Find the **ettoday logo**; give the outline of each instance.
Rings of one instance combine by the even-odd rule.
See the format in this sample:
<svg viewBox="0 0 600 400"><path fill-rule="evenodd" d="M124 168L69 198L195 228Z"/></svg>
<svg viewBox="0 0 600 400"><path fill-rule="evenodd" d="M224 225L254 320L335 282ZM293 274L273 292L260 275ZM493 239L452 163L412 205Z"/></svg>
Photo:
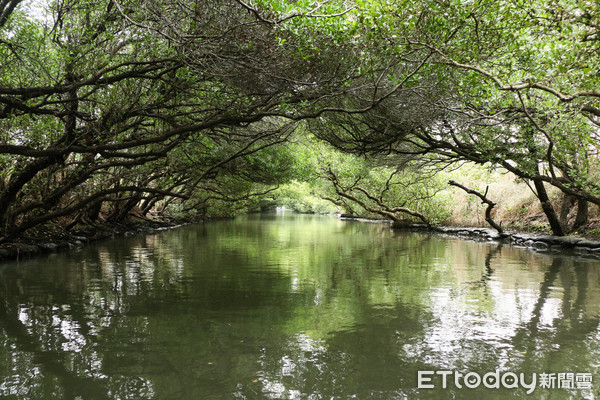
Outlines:
<svg viewBox="0 0 600 400"><path fill-rule="evenodd" d="M418 371L418 389L448 388L449 382L453 382L454 386L459 389L465 388L470 389L478 388L482 385L487 388L492 389L496 389L505 388L510 389L525 388L527 394L531 394L537 387L553 389L553 388L574 389L590 389L592 384L592 373L533 373L527 376L523 373L503 372L496 370L492 372L488 372L482 375L476 372L470 372L464 373L448 370L440 370L438 371Z"/></svg>

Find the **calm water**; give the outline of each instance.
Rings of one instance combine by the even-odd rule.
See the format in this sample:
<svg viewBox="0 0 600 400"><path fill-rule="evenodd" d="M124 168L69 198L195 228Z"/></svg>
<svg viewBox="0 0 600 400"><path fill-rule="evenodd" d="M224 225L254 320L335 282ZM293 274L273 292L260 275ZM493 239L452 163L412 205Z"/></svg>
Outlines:
<svg viewBox="0 0 600 400"><path fill-rule="evenodd" d="M524 373L529 383L533 373L592 373L592 389L534 389L531 399L600 398L600 261L564 255L552 256L512 247L429 235L392 232L387 225L341 221L333 217L271 214L190 226L153 235L131 237L92 245L78 251L0 265L0 397L8 399L324 399L489 399L524 398L526 389L457 388L452 380L443 390L440 374L433 377L434 389L417 389L418 370L488 373L493 371Z"/></svg>

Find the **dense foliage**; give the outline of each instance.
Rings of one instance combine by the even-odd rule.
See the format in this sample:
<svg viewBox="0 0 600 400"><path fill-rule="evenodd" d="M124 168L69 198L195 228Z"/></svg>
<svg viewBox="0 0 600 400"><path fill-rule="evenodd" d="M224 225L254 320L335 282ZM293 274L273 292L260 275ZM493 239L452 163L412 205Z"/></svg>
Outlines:
<svg viewBox="0 0 600 400"><path fill-rule="evenodd" d="M18 0L0 1L0 241L58 219L68 228L82 222L123 221L133 212L140 217L167 212L178 215L220 216L281 201L306 209L326 209L322 202L325 197L345 212L360 210L398 220L410 216L427 223L445 220L443 183L435 171L466 161L508 170L531 185L555 234L562 234L587 222L588 203L600 205L598 142L600 115L598 83L600 23L597 3L585 1L565 0L551 5L537 1L358 0L325 2L274 0L167 1L163 0L90 2L83 0L51 1L45 5ZM568 226L548 192L548 184L563 193L564 203L579 210L574 226ZM342 155L317 144L306 147L309 132L351 155ZM301 206L300 186L312 196L312 207ZM278 184L292 184L275 192ZM293 144L307 137L302 147Z"/></svg>
<svg viewBox="0 0 600 400"><path fill-rule="evenodd" d="M548 184L563 192L569 204L577 200L579 214L575 225L584 224L587 217L587 203L600 204L598 150L599 105L598 78L598 5L594 2L566 1L549 4L532 1L410 1L386 1L360 2L361 13L371 26L373 34L394 54L410 48L416 53L428 53L427 68L423 68L415 76L418 100L399 90L368 113L347 118L334 117L334 123L324 124L321 135L335 145L354 152L376 154L394 153L409 156L434 156L440 164L469 161L503 168L531 183L554 233L561 235L570 229L560 220L546 188Z"/></svg>
<svg viewBox="0 0 600 400"><path fill-rule="evenodd" d="M330 35L310 35L314 27L295 28L294 35L233 0L186 2L88 2L75 0L50 3L48 9L29 11L16 0L2 2L0 89L2 135L0 145L3 179L0 184L0 213L2 235L5 239L57 218L94 221L99 218L120 221L136 206L145 214L158 204L202 209L210 199L227 200L250 196L257 191L253 184L271 184L286 177L284 154L266 150L285 142L294 129L294 121L319 115L332 106L332 99L372 92L377 83L370 74L356 74L356 67L362 63L350 54L342 54ZM191 205L181 206L186 199Z"/></svg>

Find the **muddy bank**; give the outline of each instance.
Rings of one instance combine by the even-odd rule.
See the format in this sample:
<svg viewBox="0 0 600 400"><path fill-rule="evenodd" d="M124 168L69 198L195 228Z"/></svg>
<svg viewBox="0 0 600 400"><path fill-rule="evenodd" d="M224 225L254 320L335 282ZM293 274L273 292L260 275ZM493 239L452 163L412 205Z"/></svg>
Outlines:
<svg viewBox="0 0 600 400"><path fill-rule="evenodd" d="M42 232L39 235L19 238L14 241L0 244L0 261L3 261L26 258L42 254L72 249L82 247L89 243L96 241L114 239L118 237L134 235L135 234L148 234L175 228L193 223L189 221L168 222L164 221L145 221L120 224L100 224L96 226L88 226L83 229L79 229L72 232L64 232L59 229Z"/></svg>

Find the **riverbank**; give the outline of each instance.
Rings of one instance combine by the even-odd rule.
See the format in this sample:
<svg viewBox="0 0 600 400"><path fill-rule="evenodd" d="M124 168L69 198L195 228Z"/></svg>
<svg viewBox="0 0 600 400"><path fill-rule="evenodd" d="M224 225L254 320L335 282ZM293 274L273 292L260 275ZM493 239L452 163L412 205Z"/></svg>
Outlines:
<svg viewBox="0 0 600 400"><path fill-rule="evenodd" d="M149 220L145 219L116 224L105 223L81 225L69 232L57 225L50 225L35 231L26 236L7 243L0 244L0 261L28 258L38 255L78 248L95 241L108 240L135 234L149 234L188 225L198 221L184 220ZM422 224L408 224L400 226L393 226L393 229L440 234L474 240L493 241L509 244L514 246L530 248L536 251L559 251L570 250L579 255L590 255L600 258L600 241L578 236L566 236L562 237L545 234L538 234L519 231L507 232L501 235L493 229L480 227L446 226L429 226ZM379 223L392 223L392 221L381 219L358 218L342 215L340 219L362 222Z"/></svg>
<svg viewBox="0 0 600 400"><path fill-rule="evenodd" d="M507 232L500 234L495 230L489 228L477 227L443 226L430 226L423 224L417 224L395 225L390 220L357 218L343 216L339 217L344 220L350 220L362 222L389 223L392 225L392 229L409 231L433 233L464 238L504 243L519 247L524 247L539 251L560 251L571 250L574 254L585 255L590 255L600 258L600 241L592 240L584 237L574 236L559 236L544 234L535 234L524 232Z"/></svg>
<svg viewBox="0 0 600 400"><path fill-rule="evenodd" d="M423 228L432 231L444 234L462 237L477 237L485 240L502 242L516 246L530 248L536 250L554 250L558 251L571 250L579 254L589 254L600 257L600 242L576 236L537 235L519 232L507 232L501 235L496 230L485 228L455 227L426 227L424 226L416 229Z"/></svg>
<svg viewBox="0 0 600 400"><path fill-rule="evenodd" d="M82 225L68 231L57 225L49 225L37 229L26 236L18 238L13 241L0 244L0 261L5 261L24 258L82 247L92 242L103 240L110 240L115 238L137 234L149 234L191 224L194 221L180 220L175 221L157 220L143 220L133 221L116 224L107 223Z"/></svg>

